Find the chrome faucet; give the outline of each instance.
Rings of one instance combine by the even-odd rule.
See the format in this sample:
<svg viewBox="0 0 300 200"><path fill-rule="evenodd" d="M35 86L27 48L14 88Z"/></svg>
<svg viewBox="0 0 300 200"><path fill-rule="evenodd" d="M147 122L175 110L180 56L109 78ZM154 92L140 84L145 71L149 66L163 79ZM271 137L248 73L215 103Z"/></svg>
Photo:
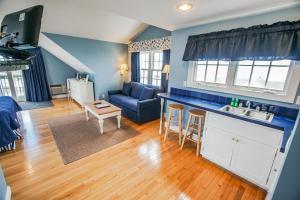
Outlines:
<svg viewBox="0 0 300 200"><path fill-rule="evenodd" d="M251 102L248 100L246 103L247 109L250 110L251 106Z"/></svg>

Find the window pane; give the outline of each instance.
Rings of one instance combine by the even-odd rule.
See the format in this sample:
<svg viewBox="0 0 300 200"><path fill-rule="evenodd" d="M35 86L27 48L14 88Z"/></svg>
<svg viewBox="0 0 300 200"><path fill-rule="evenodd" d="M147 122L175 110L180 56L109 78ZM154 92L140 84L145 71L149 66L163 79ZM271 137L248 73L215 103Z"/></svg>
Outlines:
<svg viewBox="0 0 300 200"><path fill-rule="evenodd" d="M220 65L218 68L217 76L216 80L216 84L217 83L225 84L226 82L227 74L228 70L228 66L226 66Z"/></svg>
<svg viewBox="0 0 300 200"><path fill-rule="evenodd" d="M239 65L252 65L253 63L253 61L251 60L245 60L243 61L239 61Z"/></svg>
<svg viewBox="0 0 300 200"><path fill-rule="evenodd" d="M204 81L206 66L204 65L198 65L197 67L195 81Z"/></svg>
<svg viewBox="0 0 300 200"><path fill-rule="evenodd" d="M154 62L154 69L159 70L163 69L162 68L162 62Z"/></svg>
<svg viewBox="0 0 300 200"><path fill-rule="evenodd" d="M235 85L244 86L248 86L250 78L250 77L252 66L238 66L237 73L235 80Z"/></svg>
<svg viewBox="0 0 300 200"><path fill-rule="evenodd" d="M271 62L272 61L256 61L255 60L254 65L265 65L269 66Z"/></svg>
<svg viewBox="0 0 300 200"><path fill-rule="evenodd" d="M6 72L0 72L0 96L12 96L10 87L8 77Z"/></svg>
<svg viewBox="0 0 300 200"><path fill-rule="evenodd" d="M291 62L291 60L279 60L277 61L272 61L272 65L277 65L290 66Z"/></svg>
<svg viewBox="0 0 300 200"><path fill-rule="evenodd" d="M207 68L206 77L205 81L208 82L215 82L216 74L217 65L208 65Z"/></svg>
<svg viewBox="0 0 300 200"><path fill-rule="evenodd" d="M218 61L208 61L207 64L212 65L217 65Z"/></svg>
<svg viewBox="0 0 300 200"><path fill-rule="evenodd" d="M267 76L269 67L267 66L254 66L251 79L250 84L251 87L255 87L264 88L265 86Z"/></svg>
<svg viewBox="0 0 300 200"><path fill-rule="evenodd" d="M271 67L269 76L268 81L266 87L270 89L281 90L285 89L284 88L288 73L289 68L287 67Z"/></svg>
<svg viewBox="0 0 300 200"><path fill-rule="evenodd" d="M219 65L229 65L229 61L219 61Z"/></svg>
<svg viewBox="0 0 300 200"><path fill-rule="evenodd" d="M205 65L206 65L207 61L198 61L199 62L196 64L202 65L200 64Z"/></svg>
<svg viewBox="0 0 300 200"><path fill-rule="evenodd" d="M155 52L154 55L154 61L161 61L162 59L162 53L160 52Z"/></svg>

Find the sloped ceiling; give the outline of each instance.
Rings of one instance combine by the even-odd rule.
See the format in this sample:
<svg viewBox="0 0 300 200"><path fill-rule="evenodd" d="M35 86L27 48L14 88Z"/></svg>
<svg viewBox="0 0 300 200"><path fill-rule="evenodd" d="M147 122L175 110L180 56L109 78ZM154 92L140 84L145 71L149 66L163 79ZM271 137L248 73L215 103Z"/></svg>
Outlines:
<svg viewBox="0 0 300 200"><path fill-rule="evenodd" d="M44 11L41 31L59 34L85 38L101 40L122 43L128 43L130 39L143 30L149 25L147 25L137 20L132 19L110 12L104 11L102 6L94 6L94 4L83 0L0 0L0 22L6 14L17 11L36 5L44 5Z"/></svg>

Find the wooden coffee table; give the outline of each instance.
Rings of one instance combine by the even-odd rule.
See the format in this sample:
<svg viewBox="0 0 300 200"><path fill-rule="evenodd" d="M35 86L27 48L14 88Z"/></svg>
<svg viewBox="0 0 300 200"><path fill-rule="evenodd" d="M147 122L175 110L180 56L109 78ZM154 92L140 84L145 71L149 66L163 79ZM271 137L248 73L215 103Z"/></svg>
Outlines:
<svg viewBox="0 0 300 200"><path fill-rule="evenodd" d="M98 119L101 134L103 134L103 129L104 119L106 119L112 117L116 117L117 119L117 127L120 128L121 124L121 109L103 100L99 100L97 101L85 104L84 106L87 122L89 119L89 114L91 114ZM107 104L111 105L109 107L101 108L96 108L95 103L100 103Z"/></svg>

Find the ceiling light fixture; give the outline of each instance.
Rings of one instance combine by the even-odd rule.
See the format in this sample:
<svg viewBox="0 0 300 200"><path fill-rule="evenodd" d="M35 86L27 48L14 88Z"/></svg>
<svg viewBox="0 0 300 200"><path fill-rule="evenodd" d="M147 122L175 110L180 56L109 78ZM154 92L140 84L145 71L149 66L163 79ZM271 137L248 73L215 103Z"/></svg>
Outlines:
<svg viewBox="0 0 300 200"><path fill-rule="evenodd" d="M177 8L177 10L183 11L187 11L192 9L193 7L194 6L190 3L180 3L182 4L178 4L176 8Z"/></svg>

